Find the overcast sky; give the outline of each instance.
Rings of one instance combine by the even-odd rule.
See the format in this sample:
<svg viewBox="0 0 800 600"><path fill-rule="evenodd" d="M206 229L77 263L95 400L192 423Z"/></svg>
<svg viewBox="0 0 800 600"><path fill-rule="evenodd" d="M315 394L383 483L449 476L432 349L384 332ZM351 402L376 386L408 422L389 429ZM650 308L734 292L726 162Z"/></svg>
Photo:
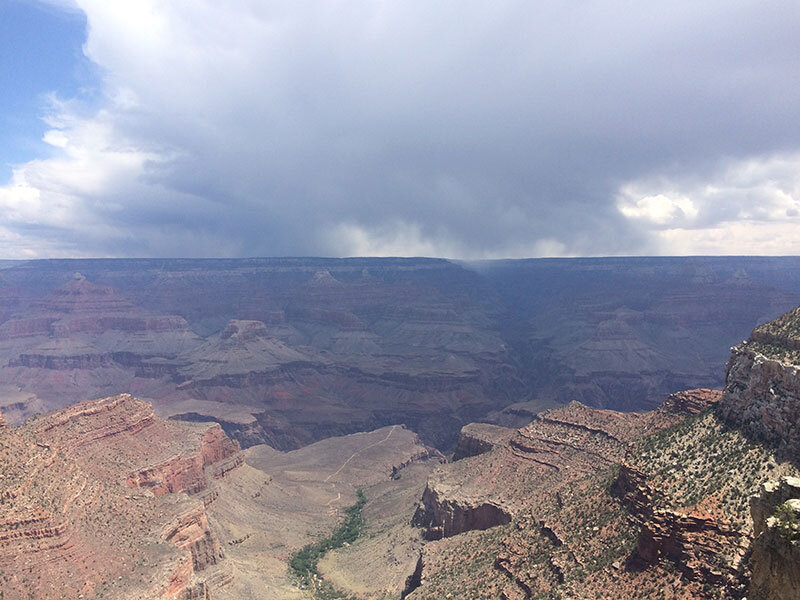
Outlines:
<svg viewBox="0 0 800 600"><path fill-rule="evenodd" d="M800 254L800 11L796 0L651 2L578 0L571 2L436 0L351 1L185 0L0 0L0 257L119 256L422 255L461 258L641 254Z"/></svg>

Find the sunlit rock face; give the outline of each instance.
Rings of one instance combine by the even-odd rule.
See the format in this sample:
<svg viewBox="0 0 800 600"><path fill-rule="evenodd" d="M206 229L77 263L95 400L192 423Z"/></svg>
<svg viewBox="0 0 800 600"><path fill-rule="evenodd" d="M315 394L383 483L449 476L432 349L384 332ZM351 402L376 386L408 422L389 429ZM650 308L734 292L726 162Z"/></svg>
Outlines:
<svg viewBox="0 0 800 600"><path fill-rule="evenodd" d="M3 597L11 599L33 597L45 599L90 597L102 589L106 598L161 599L205 597L195 595L230 582L230 565L226 563L218 538L210 526L206 511L218 493L216 481L244 463L239 447L225 436L217 424L180 424L156 418L151 405L126 394L77 404L0 431L0 457L3 467L0 489L0 570L4 574Z"/></svg>
<svg viewBox="0 0 800 600"><path fill-rule="evenodd" d="M800 309L794 309L774 321L762 325L753 331L750 338L733 349L728 365L725 390L721 404L722 415L729 421L756 438L778 447L795 460L800 460Z"/></svg>

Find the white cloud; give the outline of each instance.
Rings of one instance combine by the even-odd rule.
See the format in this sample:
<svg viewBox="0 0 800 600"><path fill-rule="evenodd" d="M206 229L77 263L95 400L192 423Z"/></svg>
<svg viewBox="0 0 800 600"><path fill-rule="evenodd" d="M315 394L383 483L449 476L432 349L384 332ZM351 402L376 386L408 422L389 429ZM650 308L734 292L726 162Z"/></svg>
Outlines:
<svg viewBox="0 0 800 600"><path fill-rule="evenodd" d="M622 185L618 195L617 208L629 219L646 221L655 234L660 252L670 254L800 254L800 153L781 153L736 160L725 160L707 172L642 179Z"/></svg>
<svg viewBox="0 0 800 600"><path fill-rule="evenodd" d="M800 223L783 222L727 221L717 225L701 229L667 229L656 233L662 254L683 255L760 255L767 256L800 255Z"/></svg>
<svg viewBox="0 0 800 600"><path fill-rule="evenodd" d="M443 241L441 236L433 238L424 235L420 226L414 223L397 222L378 231L369 230L357 224L345 223L333 227L329 233L331 245L343 249L343 256L356 256L399 257L414 256L445 257L460 256L463 251Z"/></svg>
<svg viewBox="0 0 800 600"><path fill-rule="evenodd" d="M69 140L66 136L63 131L57 130L48 130L43 137L44 142L56 147L61 148L65 148L69 142Z"/></svg>
<svg viewBox="0 0 800 600"><path fill-rule="evenodd" d="M620 200L617 205L620 212L628 218L645 220L655 225L662 226L678 221L692 220L699 213L689 197L660 194L649 196L640 196L630 186L626 186L622 191Z"/></svg>

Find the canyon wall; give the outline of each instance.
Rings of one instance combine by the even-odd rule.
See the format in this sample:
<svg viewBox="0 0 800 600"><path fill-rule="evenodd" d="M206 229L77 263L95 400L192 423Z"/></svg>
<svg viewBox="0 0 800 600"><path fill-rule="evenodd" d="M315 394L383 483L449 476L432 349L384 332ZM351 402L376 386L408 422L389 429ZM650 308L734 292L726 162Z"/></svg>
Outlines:
<svg viewBox="0 0 800 600"><path fill-rule="evenodd" d="M790 600L796 598L800 585L800 478L784 478L771 481L763 485L760 494L751 498L751 509L756 537L753 547L751 559L752 572L750 590L750 597L756 600Z"/></svg>
<svg viewBox="0 0 800 600"><path fill-rule="evenodd" d="M287 450L329 437L402 422L413 428L426 442L448 451L457 446L459 429L470 421L485 420L518 428L543 409L577 400L591 406L630 410L654 408L667 393L699 385L721 386L726 349L744 337L756 324L779 314L800 301L800 279L793 277L796 259L710 258L671 258L496 261L469 264L433 259L308 259L176 260L73 260L29 261L5 265L0 296L0 406L12 422L84 399L129 392L155 400L159 415L195 421L218 421L245 446L263 442Z"/></svg>

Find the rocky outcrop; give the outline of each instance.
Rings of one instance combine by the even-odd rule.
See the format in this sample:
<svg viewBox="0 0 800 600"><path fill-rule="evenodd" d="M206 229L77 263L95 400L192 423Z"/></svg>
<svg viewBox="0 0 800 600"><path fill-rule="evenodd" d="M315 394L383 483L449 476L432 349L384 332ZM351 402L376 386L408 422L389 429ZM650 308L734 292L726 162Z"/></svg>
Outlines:
<svg viewBox="0 0 800 600"><path fill-rule="evenodd" d="M7 424L3 416L2 411L0 411L0 428L6 427L7 425Z"/></svg>
<svg viewBox="0 0 800 600"><path fill-rule="evenodd" d="M423 556L420 554L413 572L406 578L403 589L401 593L401 599L404 599L422 584L422 578L424 566Z"/></svg>
<svg viewBox="0 0 800 600"><path fill-rule="evenodd" d="M465 458L482 454L491 450L496 447L505 443L513 436L515 430L500 426L482 423L472 423L463 427L460 433L458 442L452 460L457 461Z"/></svg>
<svg viewBox="0 0 800 600"><path fill-rule="evenodd" d="M152 405L135 399L129 393L94 401L89 401L76 404L66 409L45 417L35 425L42 433L62 445L68 450L124 434L135 435L152 426L156 420Z"/></svg>
<svg viewBox="0 0 800 600"><path fill-rule="evenodd" d="M154 495L159 496L166 494L184 492L192 494L202 491L206 488L206 480L203 468L202 457L197 454L179 454L165 461L130 474L126 478L126 487L149 489Z"/></svg>
<svg viewBox="0 0 800 600"><path fill-rule="evenodd" d="M208 567L217 564L224 556L220 545L217 539L210 530L206 513L202 503L187 512L179 515L171 522L166 525L163 530L163 539L190 553L193 574L202 571Z"/></svg>
<svg viewBox="0 0 800 600"><path fill-rule="evenodd" d="M791 499L800 498L800 478L790 477L784 477L778 480L771 480L763 484L759 494L750 497L750 508L753 525L754 535L758 536L765 530L769 518L773 516L776 508Z"/></svg>
<svg viewBox="0 0 800 600"><path fill-rule="evenodd" d="M647 484L647 474L625 463L621 463L617 477L609 490L612 494L619 498L632 514L640 518L648 518L652 516L653 506L653 492Z"/></svg>
<svg viewBox="0 0 800 600"><path fill-rule="evenodd" d="M752 437L780 448L795 460L800 460L800 366L762 354L752 342L745 342L733 349L727 366L726 385L720 405L720 414L730 423Z"/></svg>
<svg viewBox="0 0 800 600"><path fill-rule="evenodd" d="M750 561L751 574L750 597L756 600L793 600L797 598L800 587L800 478L784 478L779 481L772 481L763 485L761 493L751 499L751 509L754 525L754 531L758 534L754 542Z"/></svg>
<svg viewBox="0 0 800 600"><path fill-rule="evenodd" d="M240 451L239 445L234 441L227 437L219 424L212 424L203 434L200 440L200 451L203 466L206 467L239 453Z"/></svg>
<svg viewBox="0 0 800 600"><path fill-rule="evenodd" d="M733 584L740 578L747 549L748 541L744 533L708 515L686 514L671 510L656 509L650 518L643 521L633 558L648 564L655 564L662 559L670 559L688 579L711 585ZM730 564L725 557L733 555L737 558Z"/></svg>
<svg viewBox="0 0 800 600"><path fill-rule="evenodd" d="M421 503L418 507L412 520L412 525L423 529L425 540L436 540L456 535L467 531L488 529L495 526L507 524L511 521L511 514L498 505L490 502L480 501L474 503L455 500L443 497L437 490L429 485L424 491Z"/></svg>
<svg viewBox="0 0 800 600"><path fill-rule="evenodd" d="M127 488L147 488L156 496L173 493L185 492L189 494L194 494L206 489L207 485L206 473L216 478L220 478L230 471L243 463L243 457L237 443L228 438L218 424L211 424L205 432L201 435L197 449L191 452L177 454L163 461L128 474L126 481Z"/></svg>
<svg viewBox="0 0 800 600"><path fill-rule="evenodd" d="M61 548L70 544L70 524L58 519L52 512L42 512L17 514L0 521L0 560L11 553L22 553L26 554Z"/></svg>
<svg viewBox="0 0 800 600"><path fill-rule="evenodd" d="M113 330L131 333L138 332L188 332L188 325L184 318L173 315L155 315L143 310L124 298L118 290L112 287L93 284L77 272L71 282L55 289L45 298L35 303L26 311L13 318L0 326L0 339L8 339L39 336L58 338L67 338L75 334L100 334Z"/></svg>
<svg viewBox="0 0 800 600"><path fill-rule="evenodd" d="M722 395L721 390L703 389L695 389L670 394L662 406L662 409L668 412L680 415L693 415L698 414L715 406L719 401Z"/></svg>
<svg viewBox="0 0 800 600"><path fill-rule="evenodd" d="M744 532L710 515L656 507L656 493L647 485L647 475L631 466L623 463L610 491L621 499L623 503L640 524L640 530L634 551L628 560L634 564L654 565L663 559L671 560L688 579L715 586L734 584L741 576L749 539ZM732 562L726 559L731 556L736 557Z"/></svg>

